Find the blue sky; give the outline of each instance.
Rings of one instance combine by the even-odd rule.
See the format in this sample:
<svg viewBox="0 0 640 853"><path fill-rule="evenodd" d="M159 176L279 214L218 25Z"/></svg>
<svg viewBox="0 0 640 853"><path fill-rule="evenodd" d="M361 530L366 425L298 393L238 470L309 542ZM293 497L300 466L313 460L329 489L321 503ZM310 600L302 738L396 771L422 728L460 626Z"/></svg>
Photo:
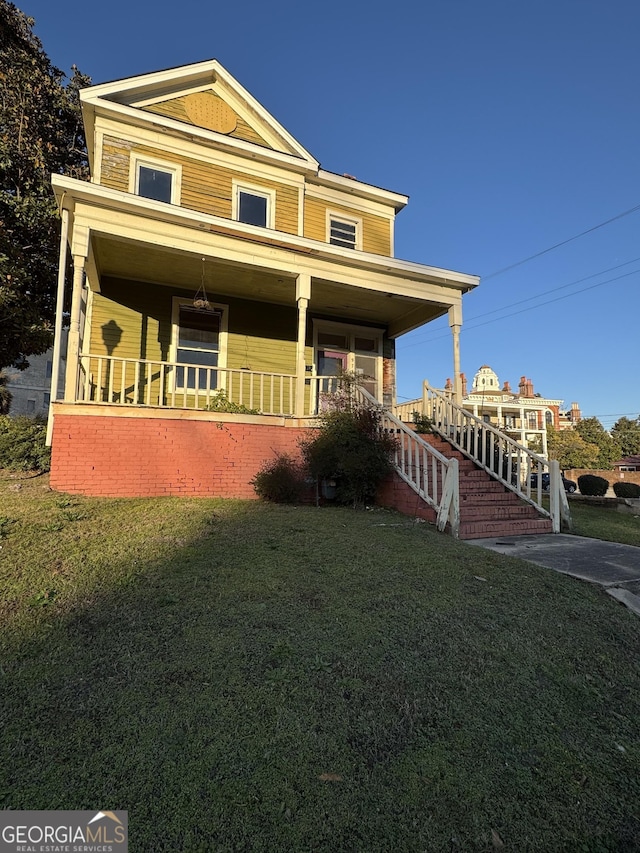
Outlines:
<svg viewBox="0 0 640 853"><path fill-rule="evenodd" d="M539 0L534 4L503 0L416 0L303 3L278 0L216 4L185 0L177 4L145 0L112 0L107 4L60 0L23 0L16 5L37 20L35 29L52 61L65 72L74 63L97 83L215 57L329 170L354 175L361 180L410 195L410 203L396 221L396 256L484 277L479 287L465 298L461 353L462 368L470 379L485 362L514 387L525 374L543 396L579 402L584 416L597 415L608 429L619 416L640 414L640 211L625 213L640 205L638 170L640 51L640 4L635 0ZM423 378L440 387L452 372L452 346L445 318L398 341L398 398L418 396ZM624 213L620 218L525 263L518 263Z"/></svg>

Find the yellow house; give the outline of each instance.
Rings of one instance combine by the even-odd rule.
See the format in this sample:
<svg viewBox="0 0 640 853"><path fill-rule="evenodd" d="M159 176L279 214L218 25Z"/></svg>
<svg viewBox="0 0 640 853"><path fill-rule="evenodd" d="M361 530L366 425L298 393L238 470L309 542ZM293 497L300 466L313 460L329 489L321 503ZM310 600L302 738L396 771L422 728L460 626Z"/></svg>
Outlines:
<svg viewBox="0 0 640 853"><path fill-rule="evenodd" d="M50 431L53 448L52 482L56 487L98 493L180 493L184 468L178 454L154 485L144 486L150 460L140 460L141 447L153 446L152 464L158 465L158 435L172 435L172 446L194 443L187 425L201 431L221 423L303 429L317 412L319 394L334 387L336 374L345 369L362 375L365 388L388 408L395 403L395 339L445 314L452 330L453 374L458 377L462 295L478 284L477 277L395 258L394 252L395 217L408 202L407 196L328 172L215 60L94 86L80 92L91 171L90 183L54 174L52 181L62 218L58 333L62 326L62 297L68 244L73 262L73 287L64 397L53 402ZM191 493L216 493L215 483L193 488ZM53 373L61 357L59 333ZM119 487L126 469L129 486Z"/></svg>

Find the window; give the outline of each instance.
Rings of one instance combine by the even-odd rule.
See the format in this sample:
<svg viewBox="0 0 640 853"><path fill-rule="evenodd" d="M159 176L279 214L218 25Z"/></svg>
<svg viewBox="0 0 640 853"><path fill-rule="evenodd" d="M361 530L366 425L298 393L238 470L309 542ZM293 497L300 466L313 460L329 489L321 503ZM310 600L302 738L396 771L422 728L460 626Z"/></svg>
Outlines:
<svg viewBox="0 0 640 853"><path fill-rule="evenodd" d="M46 365L45 379L51 379L52 377L52 362L51 360L47 360Z"/></svg>
<svg viewBox="0 0 640 853"><path fill-rule="evenodd" d="M222 378L214 368L224 367L224 354L226 339L226 323L225 306L214 305L210 311L195 308L192 302L184 299L174 299L173 320L173 360L179 364L194 365L190 367L177 367L175 375L175 388L182 390L215 390L223 385Z"/></svg>
<svg viewBox="0 0 640 853"><path fill-rule="evenodd" d="M35 412L36 402L36 400L31 398L27 400L26 410L28 414L31 414Z"/></svg>
<svg viewBox="0 0 640 853"><path fill-rule="evenodd" d="M130 191L142 197L161 202L173 204L180 204L180 196L181 172L179 167L169 163L134 157L132 159Z"/></svg>
<svg viewBox="0 0 640 853"><path fill-rule="evenodd" d="M48 392L44 392L43 397L43 406L45 407L49 407L50 403L50 393Z"/></svg>
<svg viewBox="0 0 640 853"><path fill-rule="evenodd" d="M275 192L261 189L261 188L238 184L234 182L234 187L232 217L237 221L261 227L273 228L273 222L275 199Z"/></svg>
<svg viewBox="0 0 640 853"><path fill-rule="evenodd" d="M328 240L330 244L346 248L355 249L360 248L360 236L361 224L358 220L341 217L343 216L328 213Z"/></svg>

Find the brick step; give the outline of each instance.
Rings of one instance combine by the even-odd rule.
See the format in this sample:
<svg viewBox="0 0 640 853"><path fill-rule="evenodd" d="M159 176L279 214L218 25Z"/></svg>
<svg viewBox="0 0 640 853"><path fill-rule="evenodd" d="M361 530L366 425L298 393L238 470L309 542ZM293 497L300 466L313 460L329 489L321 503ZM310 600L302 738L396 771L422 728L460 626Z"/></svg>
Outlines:
<svg viewBox="0 0 640 853"><path fill-rule="evenodd" d="M484 493L476 492L466 493L461 491L460 496L460 502L461 506L492 506L502 505L509 506L518 506L523 504L516 496L509 492L505 491L501 493Z"/></svg>
<svg viewBox="0 0 640 853"><path fill-rule="evenodd" d="M469 478L463 477L460 480L460 489L461 493L470 494L504 494L508 492L503 485L497 481L486 479Z"/></svg>
<svg viewBox="0 0 640 853"><path fill-rule="evenodd" d="M515 506L509 505L492 505L491 507L485 506L461 506L461 518L464 522L477 521L516 521L524 519L539 519L540 517L534 508L526 505Z"/></svg>
<svg viewBox="0 0 640 853"><path fill-rule="evenodd" d="M479 521L461 522L460 526L459 537L463 539L489 538L491 537L545 534L552 533L551 520L539 518L517 521Z"/></svg>

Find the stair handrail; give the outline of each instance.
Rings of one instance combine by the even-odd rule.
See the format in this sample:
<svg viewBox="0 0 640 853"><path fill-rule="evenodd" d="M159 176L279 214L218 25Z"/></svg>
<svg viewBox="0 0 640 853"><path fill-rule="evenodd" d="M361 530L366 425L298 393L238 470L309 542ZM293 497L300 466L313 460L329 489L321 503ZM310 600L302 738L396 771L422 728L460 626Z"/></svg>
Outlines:
<svg viewBox="0 0 640 853"><path fill-rule="evenodd" d="M429 505L436 511L436 525L438 530L443 532L448 522L452 537L458 538L460 523L459 468L457 459L446 457L393 414L360 385L355 385L354 390L357 401L369 407L374 408L380 413L382 429L398 438L394 454L394 468L399 477Z"/></svg>
<svg viewBox="0 0 640 853"><path fill-rule="evenodd" d="M557 460L548 460L518 442L497 428L455 403L452 394L432 387L424 379L422 400L414 400L416 412L429 420L432 429L488 473L493 478L515 493L523 500L536 508L540 515L551 519L553 533L560 533L562 520L570 527L571 515ZM543 495L549 495L549 510L543 504ZM547 479L544 475L548 474L549 490L543 488Z"/></svg>

